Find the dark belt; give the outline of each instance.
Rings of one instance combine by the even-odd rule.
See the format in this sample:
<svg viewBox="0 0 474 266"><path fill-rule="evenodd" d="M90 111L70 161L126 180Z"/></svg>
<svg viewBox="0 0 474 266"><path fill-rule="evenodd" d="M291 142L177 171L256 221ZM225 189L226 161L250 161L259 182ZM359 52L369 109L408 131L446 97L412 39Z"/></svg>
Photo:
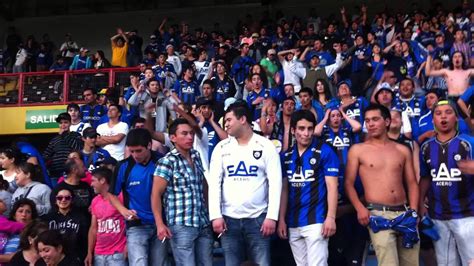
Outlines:
<svg viewBox="0 0 474 266"><path fill-rule="evenodd" d="M370 210L389 211L406 211L410 209L406 204L395 206L389 206L381 204L372 203L368 203L370 204L367 204L367 209Z"/></svg>

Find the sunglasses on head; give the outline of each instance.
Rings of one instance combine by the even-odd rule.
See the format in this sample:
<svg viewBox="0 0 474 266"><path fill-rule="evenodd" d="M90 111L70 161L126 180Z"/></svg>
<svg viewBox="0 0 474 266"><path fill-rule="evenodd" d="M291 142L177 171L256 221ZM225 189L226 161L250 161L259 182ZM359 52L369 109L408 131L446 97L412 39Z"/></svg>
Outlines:
<svg viewBox="0 0 474 266"><path fill-rule="evenodd" d="M72 196L56 196L56 200L61 201L65 200L66 201L70 201L72 198Z"/></svg>

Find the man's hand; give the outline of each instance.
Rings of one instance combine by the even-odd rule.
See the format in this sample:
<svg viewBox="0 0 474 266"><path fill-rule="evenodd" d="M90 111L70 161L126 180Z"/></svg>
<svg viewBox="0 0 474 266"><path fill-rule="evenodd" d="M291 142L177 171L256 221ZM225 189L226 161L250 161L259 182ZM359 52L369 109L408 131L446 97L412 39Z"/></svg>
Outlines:
<svg viewBox="0 0 474 266"><path fill-rule="evenodd" d="M212 221L212 223L213 231L217 234L221 234L227 230L227 227L224 219L222 218L218 218Z"/></svg>
<svg viewBox="0 0 474 266"><path fill-rule="evenodd" d="M266 237L270 236L271 235L275 232L276 228L276 221L269 219L265 219L260 230L261 231L263 236Z"/></svg>
<svg viewBox="0 0 474 266"><path fill-rule="evenodd" d="M172 236L172 234L170 230L166 225L162 224L161 225L157 225L157 235L158 239L162 241L165 238L170 239Z"/></svg>
<svg viewBox="0 0 474 266"><path fill-rule="evenodd" d="M278 223L277 233L280 238L283 239L288 239L288 233L286 222L284 220L280 220Z"/></svg>
<svg viewBox="0 0 474 266"><path fill-rule="evenodd" d="M324 222L323 225L321 232L321 233L324 238L328 238L333 235L334 235L336 231L336 227L335 218L333 217L327 217Z"/></svg>
<svg viewBox="0 0 474 266"><path fill-rule="evenodd" d="M474 174L474 161L472 160L461 160L457 162L457 165L459 169L460 169L462 173L471 175Z"/></svg>
<svg viewBox="0 0 474 266"><path fill-rule="evenodd" d="M138 219L137 212L134 210L132 210L126 209L121 212L121 213L123 217L127 220L134 220Z"/></svg>
<svg viewBox="0 0 474 266"><path fill-rule="evenodd" d="M357 211L357 216L358 220L361 225L366 226L369 224L370 212L367 208L366 209L365 207Z"/></svg>
<svg viewBox="0 0 474 266"><path fill-rule="evenodd" d="M343 14L345 14L345 8L343 5L340 9L340 13Z"/></svg>

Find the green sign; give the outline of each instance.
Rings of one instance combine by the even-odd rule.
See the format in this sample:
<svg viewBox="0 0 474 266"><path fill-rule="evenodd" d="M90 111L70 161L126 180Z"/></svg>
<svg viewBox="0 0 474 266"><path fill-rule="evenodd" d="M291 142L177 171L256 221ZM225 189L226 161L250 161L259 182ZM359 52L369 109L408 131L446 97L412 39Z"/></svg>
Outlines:
<svg viewBox="0 0 474 266"><path fill-rule="evenodd" d="M63 112L65 111L61 109L54 109L52 110L27 110L26 113L25 129L46 129L59 128L58 124L55 120L58 115Z"/></svg>

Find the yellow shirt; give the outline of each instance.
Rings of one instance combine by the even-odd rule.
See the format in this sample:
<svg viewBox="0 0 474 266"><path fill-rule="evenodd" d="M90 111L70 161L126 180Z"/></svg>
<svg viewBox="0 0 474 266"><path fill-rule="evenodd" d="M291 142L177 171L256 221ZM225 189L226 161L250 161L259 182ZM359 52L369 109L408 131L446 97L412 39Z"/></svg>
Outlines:
<svg viewBox="0 0 474 266"><path fill-rule="evenodd" d="M127 62L126 60L128 47L128 43L125 43L124 46L120 47L119 47L114 44L112 44L112 56L111 65L114 66L127 67Z"/></svg>

